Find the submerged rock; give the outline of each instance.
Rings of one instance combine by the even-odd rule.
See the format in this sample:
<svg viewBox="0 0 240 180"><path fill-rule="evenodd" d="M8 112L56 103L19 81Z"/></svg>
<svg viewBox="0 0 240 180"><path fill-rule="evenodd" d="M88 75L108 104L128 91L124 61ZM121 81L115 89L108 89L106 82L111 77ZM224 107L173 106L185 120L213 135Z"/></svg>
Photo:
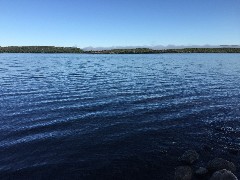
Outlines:
<svg viewBox="0 0 240 180"><path fill-rule="evenodd" d="M198 176L205 176L208 172L208 170L206 169L207 168L201 167L195 171L195 174Z"/></svg>
<svg viewBox="0 0 240 180"><path fill-rule="evenodd" d="M192 178L192 171L191 167L187 166L179 166L181 167L177 167L175 172L175 176L174 179L177 180L191 180Z"/></svg>
<svg viewBox="0 0 240 180"><path fill-rule="evenodd" d="M193 164L197 159L198 161L199 155L196 151L192 150L189 150L185 152L179 159L181 161L188 164Z"/></svg>
<svg viewBox="0 0 240 180"><path fill-rule="evenodd" d="M213 172L225 169L231 171L231 172L235 172L236 171L236 167L232 162L225 160L221 158L215 158L215 159L209 162L207 168L208 170Z"/></svg>
<svg viewBox="0 0 240 180"><path fill-rule="evenodd" d="M232 172L225 169L218 171L214 173L210 179L211 180L238 180L238 179Z"/></svg>

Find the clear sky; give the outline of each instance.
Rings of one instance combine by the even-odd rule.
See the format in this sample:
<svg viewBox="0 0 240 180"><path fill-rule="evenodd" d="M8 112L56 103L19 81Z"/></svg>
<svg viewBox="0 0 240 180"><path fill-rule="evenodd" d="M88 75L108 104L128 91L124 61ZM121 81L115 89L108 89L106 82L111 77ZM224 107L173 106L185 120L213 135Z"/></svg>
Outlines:
<svg viewBox="0 0 240 180"><path fill-rule="evenodd" d="M83 47L92 46L97 47L118 46L132 46L155 45L203 45L208 44L212 45L229 44L240 44L240 0L0 0L0 46L21 45L40 45L73 46Z"/></svg>

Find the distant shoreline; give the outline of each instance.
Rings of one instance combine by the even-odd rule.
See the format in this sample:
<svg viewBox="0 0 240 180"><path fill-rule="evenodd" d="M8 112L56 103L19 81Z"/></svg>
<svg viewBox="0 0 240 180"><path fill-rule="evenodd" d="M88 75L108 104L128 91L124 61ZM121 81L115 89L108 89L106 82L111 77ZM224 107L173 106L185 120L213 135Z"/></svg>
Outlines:
<svg viewBox="0 0 240 180"><path fill-rule="evenodd" d="M166 49L156 50L148 48L123 49L100 50L95 50L85 51L79 48L75 47L65 47L45 46L9 46L7 47L0 47L0 53L43 53L54 54L61 53L82 54L155 54L176 53L240 53L240 48L236 47L229 47L209 48L193 48L173 49Z"/></svg>

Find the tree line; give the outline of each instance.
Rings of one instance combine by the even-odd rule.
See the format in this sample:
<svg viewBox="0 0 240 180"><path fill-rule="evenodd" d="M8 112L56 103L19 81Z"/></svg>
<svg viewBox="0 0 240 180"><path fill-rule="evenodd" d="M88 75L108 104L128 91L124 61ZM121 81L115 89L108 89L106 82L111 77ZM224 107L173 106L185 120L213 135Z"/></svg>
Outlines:
<svg viewBox="0 0 240 180"><path fill-rule="evenodd" d="M97 54L152 54L169 53L240 53L240 48L193 48L175 49L171 49L155 50L147 48L138 48L134 49L114 49L110 50L92 51L84 51L84 53Z"/></svg>
<svg viewBox="0 0 240 180"><path fill-rule="evenodd" d="M84 52L79 48L73 47L64 47L46 46L9 46L7 47L0 47L0 53L80 53Z"/></svg>
<svg viewBox="0 0 240 180"><path fill-rule="evenodd" d="M147 48L126 49L119 49L105 50L83 51L82 49L75 47L65 47L45 46L10 46L6 47L0 47L0 53L75 53L96 54L150 54L171 53L240 53L240 48L194 48L174 49L169 49L155 50Z"/></svg>

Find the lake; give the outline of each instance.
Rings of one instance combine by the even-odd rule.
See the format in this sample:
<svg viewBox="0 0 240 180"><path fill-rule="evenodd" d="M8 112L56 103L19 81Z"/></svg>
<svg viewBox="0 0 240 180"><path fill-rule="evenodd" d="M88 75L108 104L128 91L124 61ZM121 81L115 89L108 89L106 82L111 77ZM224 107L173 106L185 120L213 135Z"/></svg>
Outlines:
<svg viewBox="0 0 240 180"><path fill-rule="evenodd" d="M240 54L166 54L144 55L109 55L53 54L0 54L0 179L140 179L172 179L175 168L179 165L178 158L185 150L194 149L200 153L200 159L195 166L203 166L214 157L222 157L232 161L240 168L240 157L228 152L230 148L240 149ZM240 170L236 175L240 178ZM205 149L211 149L210 153Z"/></svg>

